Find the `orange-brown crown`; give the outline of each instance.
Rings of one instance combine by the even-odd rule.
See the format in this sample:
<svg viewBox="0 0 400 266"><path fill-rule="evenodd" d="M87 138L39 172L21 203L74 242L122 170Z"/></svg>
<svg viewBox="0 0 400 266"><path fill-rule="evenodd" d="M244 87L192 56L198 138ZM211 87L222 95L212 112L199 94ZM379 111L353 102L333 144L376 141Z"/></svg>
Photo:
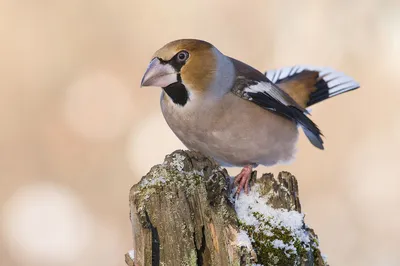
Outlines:
<svg viewBox="0 0 400 266"><path fill-rule="evenodd" d="M180 70L180 74L182 81L189 90L200 92L207 90L214 79L217 66L216 57L214 49L214 46L207 42L201 40L191 39L183 39L179 40L173 41L160 48L153 56L167 61L174 57L178 53L183 50L189 52L189 57L185 64Z"/></svg>

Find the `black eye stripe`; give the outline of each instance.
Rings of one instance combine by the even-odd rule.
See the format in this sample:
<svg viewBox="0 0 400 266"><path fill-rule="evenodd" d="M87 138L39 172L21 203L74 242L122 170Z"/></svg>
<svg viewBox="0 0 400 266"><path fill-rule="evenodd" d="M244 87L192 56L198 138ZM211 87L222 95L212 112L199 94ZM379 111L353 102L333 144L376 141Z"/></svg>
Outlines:
<svg viewBox="0 0 400 266"><path fill-rule="evenodd" d="M158 57L157 58L160 62L161 64L165 64L169 63L169 60L163 60L162 58Z"/></svg>
<svg viewBox="0 0 400 266"><path fill-rule="evenodd" d="M177 53L169 60L165 60L161 58L157 57L159 60L161 64L169 64L178 72L180 72L181 68L186 64L186 62L190 55L189 54L187 51L182 50ZM185 60L181 60L180 61L179 56L182 53L186 53L186 56Z"/></svg>

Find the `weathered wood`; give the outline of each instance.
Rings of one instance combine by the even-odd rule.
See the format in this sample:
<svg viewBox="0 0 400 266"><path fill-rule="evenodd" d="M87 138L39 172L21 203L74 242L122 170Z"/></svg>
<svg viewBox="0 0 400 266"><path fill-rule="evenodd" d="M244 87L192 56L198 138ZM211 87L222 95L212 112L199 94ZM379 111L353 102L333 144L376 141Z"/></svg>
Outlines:
<svg viewBox="0 0 400 266"><path fill-rule="evenodd" d="M133 254L133 250L125 254L125 261L128 266L134 266L134 256L132 256Z"/></svg>
<svg viewBox="0 0 400 266"><path fill-rule="evenodd" d="M321 256L315 234L304 225L304 235L312 239L314 247L309 247L311 242L306 245L302 243L294 233L275 222L270 224L269 213L254 212L249 208L250 220L259 219L256 226L252 223L247 223L246 212L235 213L235 204L255 199L258 203L257 196L265 203L266 208L282 209L283 215L301 212L296 178L285 172L280 173L276 181L271 174L264 175L253 184L254 190L251 196L243 196L237 201L231 197L232 182L226 170L217 165L214 161L198 153L190 151L177 151L167 156L163 164L154 166L147 175L142 178L139 183L133 186L130 193L130 206L135 255L134 261L126 254L127 265L145 266L150 265L154 266L205 265L219 266L240 265L250 265L254 263L261 263L265 265L326 265ZM258 223L261 227L256 229Z"/></svg>

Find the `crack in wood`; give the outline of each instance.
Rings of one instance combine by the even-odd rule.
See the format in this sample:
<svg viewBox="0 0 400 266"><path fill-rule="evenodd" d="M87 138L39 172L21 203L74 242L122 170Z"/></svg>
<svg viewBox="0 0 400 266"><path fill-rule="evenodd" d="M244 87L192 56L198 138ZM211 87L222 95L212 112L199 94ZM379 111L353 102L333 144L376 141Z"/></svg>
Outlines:
<svg viewBox="0 0 400 266"><path fill-rule="evenodd" d="M152 266L159 266L160 264L160 244L158 232L157 228L153 226L148 215L147 211L145 211L145 214L147 222L151 231L152 243Z"/></svg>
<svg viewBox="0 0 400 266"><path fill-rule="evenodd" d="M203 266L204 260L203 256L205 251L206 245L205 232L205 228L203 224L202 229L202 238L201 245L199 249L197 249L196 244L195 237L195 233L193 233L194 235L195 246L197 254L197 266Z"/></svg>

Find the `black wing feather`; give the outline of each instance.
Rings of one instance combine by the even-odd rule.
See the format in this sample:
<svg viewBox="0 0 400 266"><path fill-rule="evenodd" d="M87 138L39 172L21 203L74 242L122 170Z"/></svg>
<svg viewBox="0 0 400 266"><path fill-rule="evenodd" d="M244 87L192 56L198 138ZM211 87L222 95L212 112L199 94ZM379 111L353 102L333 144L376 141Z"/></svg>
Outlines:
<svg viewBox="0 0 400 266"><path fill-rule="evenodd" d="M284 105L276 100L266 93L264 93L256 92L258 93L250 92L245 93L250 97L249 100L266 109L275 112L280 115L292 120L301 126L305 134L312 144L316 147L320 149L324 149L323 145L322 134L320 130L316 124L304 114L305 113L293 106L288 106Z"/></svg>
<svg viewBox="0 0 400 266"><path fill-rule="evenodd" d="M305 134L313 145L320 149L323 149L322 133L314 122L306 116L307 111L296 103L292 98L272 82L262 73L248 65L235 59L230 58L235 66L237 77L233 86L231 92L239 97L252 102L267 110L275 113L293 121L302 127ZM275 87L266 87L264 91L260 90L256 91L247 90L251 87L256 85L265 86L271 85ZM268 94L268 90L275 93L273 95ZM276 71L273 78L279 73ZM280 76L280 71L278 77Z"/></svg>

